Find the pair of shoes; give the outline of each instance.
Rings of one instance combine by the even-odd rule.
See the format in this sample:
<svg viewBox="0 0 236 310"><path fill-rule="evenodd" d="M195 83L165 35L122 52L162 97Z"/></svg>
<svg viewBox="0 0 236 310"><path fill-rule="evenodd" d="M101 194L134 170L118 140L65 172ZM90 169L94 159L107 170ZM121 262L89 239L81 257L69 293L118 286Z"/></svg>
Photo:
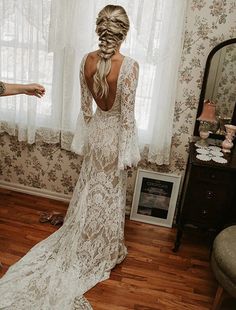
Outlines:
<svg viewBox="0 0 236 310"><path fill-rule="evenodd" d="M49 222L53 225L55 226L58 225L63 224L64 220L64 215L62 213L56 212L48 213L50 212L44 212L40 214L39 222L43 223L48 222Z"/></svg>

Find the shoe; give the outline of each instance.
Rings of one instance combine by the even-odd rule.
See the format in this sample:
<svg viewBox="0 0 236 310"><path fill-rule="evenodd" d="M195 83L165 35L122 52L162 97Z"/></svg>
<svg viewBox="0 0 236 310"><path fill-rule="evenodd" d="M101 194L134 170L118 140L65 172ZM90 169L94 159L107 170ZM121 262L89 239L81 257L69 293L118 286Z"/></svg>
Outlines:
<svg viewBox="0 0 236 310"><path fill-rule="evenodd" d="M54 226L63 224L64 220L64 215L60 213L54 213L51 218L50 221L51 224L54 225Z"/></svg>
<svg viewBox="0 0 236 310"><path fill-rule="evenodd" d="M53 225L55 226L58 225L63 224L64 220L64 215L62 213L56 212L50 212L52 213L46 212L42 212L40 215L39 222L44 223L49 222Z"/></svg>
<svg viewBox="0 0 236 310"><path fill-rule="evenodd" d="M48 222L49 222L53 215L53 213L46 212L42 212L40 215L39 222L43 223Z"/></svg>

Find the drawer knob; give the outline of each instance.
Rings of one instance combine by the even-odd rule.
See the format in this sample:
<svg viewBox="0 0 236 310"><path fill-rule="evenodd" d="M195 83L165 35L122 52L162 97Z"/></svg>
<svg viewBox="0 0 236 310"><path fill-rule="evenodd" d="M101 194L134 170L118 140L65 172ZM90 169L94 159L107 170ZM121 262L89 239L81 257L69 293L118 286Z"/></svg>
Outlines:
<svg viewBox="0 0 236 310"><path fill-rule="evenodd" d="M205 209L202 210L202 215L205 216L207 215L208 211Z"/></svg>
<svg viewBox="0 0 236 310"><path fill-rule="evenodd" d="M211 173L210 177L211 179L215 179L216 177L217 176L213 173Z"/></svg>
<svg viewBox="0 0 236 310"><path fill-rule="evenodd" d="M208 190L206 194L207 199L213 199L215 197L215 193L212 191Z"/></svg>

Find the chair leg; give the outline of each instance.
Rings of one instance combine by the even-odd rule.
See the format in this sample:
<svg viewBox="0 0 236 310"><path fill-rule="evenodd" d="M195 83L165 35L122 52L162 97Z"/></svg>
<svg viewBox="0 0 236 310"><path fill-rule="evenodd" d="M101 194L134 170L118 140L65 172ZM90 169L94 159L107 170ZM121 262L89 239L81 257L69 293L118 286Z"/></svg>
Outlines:
<svg viewBox="0 0 236 310"><path fill-rule="evenodd" d="M224 290L219 284L218 286L214 300L212 308L212 310L220 310L221 305L223 300Z"/></svg>

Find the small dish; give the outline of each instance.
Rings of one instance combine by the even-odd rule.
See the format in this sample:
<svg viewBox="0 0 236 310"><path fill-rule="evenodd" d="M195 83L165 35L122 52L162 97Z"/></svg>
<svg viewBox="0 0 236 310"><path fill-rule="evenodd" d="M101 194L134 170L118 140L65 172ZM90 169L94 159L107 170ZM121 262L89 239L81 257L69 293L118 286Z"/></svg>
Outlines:
<svg viewBox="0 0 236 310"><path fill-rule="evenodd" d="M204 154L199 154L195 156L197 157L196 158L203 161L210 161L211 159L211 157L207 156Z"/></svg>
<svg viewBox="0 0 236 310"><path fill-rule="evenodd" d="M216 151L211 151L211 154L215 156L213 157L222 157L224 154L222 152Z"/></svg>
<svg viewBox="0 0 236 310"><path fill-rule="evenodd" d="M224 164L228 162L227 161L225 158L221 157L212 157L212 160L218 163Z"/></svg>
<svg viewBox="0 0 236 310"><path fill-rule="evenodd" d="M206 149L201 148L197 148L196 151L197 153L202 154L207 154L210 152Z"/></svg>
<svg viewBox="0 0 236 310"><path fill-rule="evenodd" d="M209 149L213 151L221 151L221 148L217 146L209 146Z"/></svg>

